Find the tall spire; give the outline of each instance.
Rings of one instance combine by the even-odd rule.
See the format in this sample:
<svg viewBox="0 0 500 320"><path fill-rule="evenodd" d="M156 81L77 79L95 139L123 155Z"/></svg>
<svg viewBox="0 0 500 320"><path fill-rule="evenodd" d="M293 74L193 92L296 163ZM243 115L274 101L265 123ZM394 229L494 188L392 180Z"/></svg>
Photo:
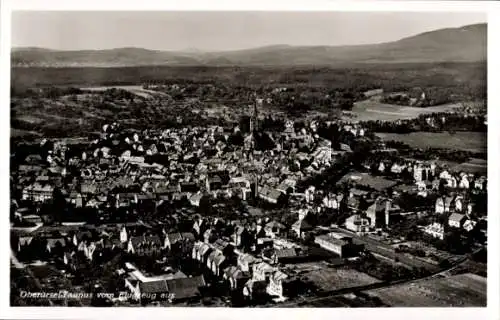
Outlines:
<svg viewBox="0 0 500 320"><path fill-rule="evenodd" d="M260 129L259 125L258 112L258 105L262 105L263 99L259 98L256 98L254 104L254 108L252 116L253 122L253 126L255 130L259 130Z"/></svg>

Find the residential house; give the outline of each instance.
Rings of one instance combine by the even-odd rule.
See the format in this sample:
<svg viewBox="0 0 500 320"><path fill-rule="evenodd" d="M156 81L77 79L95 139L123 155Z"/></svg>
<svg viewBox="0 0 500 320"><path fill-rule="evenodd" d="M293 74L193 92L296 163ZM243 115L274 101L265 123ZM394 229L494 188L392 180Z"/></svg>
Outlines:
<svg viewBox="0 0 500 320"><path fill-rule="evenodd" d="M271 275L276 269L267 263L263 262L253 264L252 269L253 280L258 281L266 281L266 283L268 283Z"/></svg>
<svg viewBox="0 0 500 320"><path fill-rule="evenodd" d="M444 227L442 224L435 222L423 228L424 233L425 233L435 238L437 238L443 240L444 238L445 233L444 232Z"/></svg>
<svg viewBox="0 0 500 320"><path fill-rule="evenodd" d="M369 231L370 223L369 219L368 219L357 214L355 214L346 219L345 226L348 230L358 233L365 233Z"/></svg>
<svg viewBox="0 0 500 320"><path fill-rule="evenodd" d="M242 226L237 226L232 236L233 243L234 243L236 247L249 247L250 245L250 234L246 227Z"/></svg>
<svg viewBox="0 0 500 320"><path fill-rule="evenodd" d="M454 202L454 207L455 211L460 212L462 212L466 210L466 206L464 197L461 195L459 195L455 197Z"/></svg>
<svg viewBox="0 0 500 320"><path fill-rule="evenodd" d="M445 196L447 197L440 197L436 200L435 211L435 212L439 214L448 213L454 209L454 197L450 196Z"/></svg>
<svg viewBox="0 0 500 320"><path fill-rule="evenodd" d="M296 248L283 248L281 249L274 249L271 258L274 264L282 263L284 264L298 262L305 259L307 257L300 249Z"/></svg>
<svg viewBox="0 0 500 320"><path fill-rule="evenodd" d="M129 276L125 281L128 288L143 302L148 302L169 299L171 302L173 297L172 293L175 292L175 286L169 285L170 281L189 279L185 274L179 271L175 272L172 270L165 274L156 276L146 276L135 267L129 263L126 263L126 268L129 272Z"/></svg>
<svg viewBox="0 0 500 320"><path fill-rule="evenodd" d="M72 244L76 247L78 251L82 252L85 257L89 260L93 260L94 253L97 247L95 243L99 240L96 235L88 230L84 231L80 231L74 234L72 238Z"/></svg>
<svg viewBox="0 0 500 320"><path fill-rule="evenodd" d="M78 247L78 245L82 242L91 242L97 240L97 234L94 229L90 228L80 228L77 230L72 230L69 235L72 235L71 240L74 246Z"/></svg>
<svg viewBox="0 0 500 320"><path fill-rule="evenodd" d="M181 246L183 247L187 246L187 250L191 251L191 247L195 240L194 234L190 233L168 233L170 234L166 234L164 247L169 249L170 250L175 247Z"/></svg>
<svg viewBox="0 0 500 320"><path fill-rule="evenodd" d="M167 285L167 280L161 279L156 280L143 282L139 282L138 289L140 298L142 302L147 302L156 301L167 300L169 293L169 289ZM134 291L136 290L134 287Z"/></svg>
<svg viewBox="0 0 500 320"><path fill-rule="evenodd" d="M476 227L477 223L476 221L469 219L468 219L464 222L463 227L463 229L467 231L467 232L471 232Z"/></svg>
<svg viewBox="0 0 500 320"><path fill-rule="evenodd" d="M194 244L192 252L192 257L195 261L196 260L202 264L206 264L207 259L209 254L213 251L213 248L209 245L205 243L199 241Z"/></svg>
<svg viewBox="0 0 500 320"><path fill-rule="evenodd" d="M419 163L420 164L415 164L413 168L413 173L414 179L417 183L418 182L429 180L431 179L431 170L429 166L425 166Z"/></svg>
<svg viewBox="0 0 500 320"><path fill-rule="evenodd" d="M344 196L343 194L338 194L338 195L330 193L323 198L323 204L326 208L335 209L340 209Z"/></svg>
<svg viewBox="0 0 500 320"><path fill-rule="evenodd" d="M305 193L305 198L307 203L310 203L314 201L315 197L315 195L316 191L314 186L310 186L310 187L306 189L304 195Z"/></svg>
<svg viewBox="0 0 500 320"><path fill-rule="evenodd" d="M164 243L159 236L153 235L145 235L141 236L133 236L129 238L127 248L127 252L137 254L150 254L159 253L163 247Z"/></svg>
<svg viewBox="0 0 500 320"><path fill-rule="evenodd" d="M382 173L385 172L386 168L386 164L385 166L384 162L381 161L378 167L378 171Z"/></svg>
<svg viewBox="0 0 500 320"><path fill-rule="evenodd" d="M246 273L234 266L230 266L224 269L223 279L229 282L230 288L232 290L242 289L247 281L250 279L250 276Z"/></svg>
<svg viewBox="0 0 500 320"><path fill-rule="evenodd" d="M330 234L315 236L315 243L319 244L323 248L336 254L342 258L355 256L363 249L363 245L357 245L353 243L352 238L344 236L340 234L330 233Z"/></svg>
<svg viewBox="0 0 500 320"><path fill-rule="evenodd" d="M194 194L189 198L189 201L192 206L199 207L200 205L200 201L202 198L204 193L198 192Z"/></svg>
<svg viewBox="0 0 500 320"><path fill-rule="evenodd" d="M84 197L95 195L98 193L98 188L96 183L92 182L85 182L80 185L80 189L81 193Z"/></svg>
<svg viewBox="0 0 500 320"><path fill-rule="evenodd" d="M190 194L196 193L199 191L199 187L197 183L193 182L183 182L181 183L180 184L180 191L184 193L192 193Z"/></svg>
<svg viewBox="0 0 500 320"><path fill-rule="evenodd" d="M203 239L205 243L211 243L215 241L218 237L217 233L214 228L210 228L206 230L203 235Z"/></svg>
<svg viewBox="0 0 500 320"><path fill-rule="evenodd" d="M259 187L257 193L258 193L258 197L268 202L273 204L277 204L281 202L284 198L283 193L276 189L272 188L268 186L261 186L263 187Z"/></svg>
<svg viewBox="0 0 500 320"><path fill-rule="evenodd" d="M390 205L391 205L390 201L386 199L379 198L371 205L367 208L366 213L367 218L370 220L370 227L374 228L388 225Z"/></svg>
<svg viewBox="0 0 500 320"><path fill-rule="evenodd" d="M282 224L276 221L271 221L266 224L263 229L266 237L274 238L279 237L286 233L286 227Z"/></svg>
<svg viewBox="0 0 500 320"><path fill-rule="evenodd" d="M52 252L62 251L59 253L62 253L67 244L66 239L63 237L60 237L56 238L47 238L46 241L47 241L46 250L49 253L54 253Z"/></svg>
<svg viewBox="0 0 500 320"><path fill-rule="evenodd" d="M74 257L76 253L75 251L70 251L72 252L65 251L63 254L63 263L67 266L72 266L73 268L75 267L73 263Z"/></svg>
<svg viewBox="0 0 500 320"><path fill-rule="evenodd" d="M95 251L98 251L98 255L102 255L103 250L105 253L107 249L109 253L109 250L122 249L123 247L123 243L119 240L121 239L113 238L101 238L100 240L95 243L96 247Z"/></svg>
<svg viewBox="0 0 500 320"><path fill-rule="evenodd" d="M213 247L217 250L221 251L227 258L234 256L234 246L230 243L229 242L222 239L218 239L213 243Z"/></svg>
<svg viewBox="0 0 500 320"><path fill-rule="evenodd" d="M278 298L283 299L287 297L293 296L293 292L295 288L294 282L288 274L278 270L274 270L271 274L269 278L269 282L266 290L269 295L274 296L278 296Z"/></svg>
<svg viewBox="0 0 500 320"><path fill-rule="evenodd" d="M29 247L31 244L33 240L33 237L31 236L20 236L17 241L17 251L19 252Z"/></svg>
<svg viewBox="0 0 500 320"><path fill-rule="evenodd" d="M168 296L170 301L175 303L201 297L200 296L200 288L206 287L206 283L204 277L200 275L192 277L167 280L167 287L169 294Z"/></svg>
<svg viewBox="0 0 500 320"><path fill-rule="evenodd" d="M81 208L83 205L83 198L81 193L77 192L71 192L67 198L66 200L77 208Z"/></svg>
<svg viewBox="0 0 500 320"><path fill-rule="evenodd" d="M267 282L264 280L257 280L251 279L246 282L246 283L243 290L243 294L247 299L258 300L266 295L267 286Z"/></svg>
<svg viewBox="0 0 500 320"><path fill-rule="evenodd" d="M306 233L314 229L313 228L306 220L307 219L300 219L292 225L292 230L297 236L297 237L302 239L304 238Z"/></svg>
<svg viewBox="0 0 500 320"><path fill-rule="evenodd" d="M295 187L297 183L297 181L293 179L285 179L276 189L281 192L285 194L291 193L295 192Z"/></svg>
<svg viewBox="0 0 500 320"><path fill-rule="evenodd" d="M468 175L464 173L462 173L461 176L458 186L458 188L463 189L469 189L470 187L470 183Z"/></svg>
<svg viewBox="0 0 500 320"><path fill-rule="evenodd" d="M37 182L33 184L28 186L23 189L22 198L24 200L30 200L36 202L43 202L51 200L53 195L54 188L52 185L48 184L43 185Z"/></svg>
<svg viewBox="0 0 500 320"><path fill-rule="evenodd" d="M251 185L251 184L250 180L244 177L231 177L230 182L229 180L229 185L233 187L238 187L250 189Z"/></svg>
<svg viewBox="0 0 500 320"><path fill-rule="evenodd" d="M18 168L18 170L19 172L24 174L24 175L32 173L34 173L42 171L42 167L38 165L32 165L20 164Z"/></svg>
<svg viewBox="0 0 500 320"><path fill-rule="evenodd" d="M457 188L457 181L456 177L451 174L446 170L443 170L439 175L439 179L442 179L446 181L446 186L450 188Z"/></svg>
<svg viewBox="0 0 500 320"><path fill-rule="evenodd" d="M196 238L200 239L201 238L202 238L205 232L208 228L209 227L208 224L207 220L200 218L196 220L195 221L193 225L193 232Z"/></svg>
<svg viewBox="0 0 500 320"><path fill-rule="evenodd" d="M213 250L208 256L207 258L207 262L206 264L208 269L216 276L222 276L222 273L225 268L229 265L229 262L221 251L217 250Z"/></svg>
<svg viewBox="0 0 500 320"><path fill-rule="evenodd" d="M390 172L396 174L401 174L406 167L404 164L400 164L395 162L391 167Z"/></svg>
<svg viewBox="0 0 500 320"><path fill-rule="evenodd" d="M127 230L125 226L123 226L120 230L120 242L123 243L127 243L128 241L128 235Z"/></svg>
<svg viewBox="0 0 500 320"><path fill-rule="evenodd" d="M209 192L221 189L223 184L222 181L222 180L219 176L215 175L216 176L208 177L206 179L206 190Z"/></svg>
<svg viewBox="0 0 500 320"><path fill-rule="evenodd" d="M486 190L487 186L487 181L486 177L482 176L480 177L474 181L474 188L478 190Z"/></svg>
<svg viewBox="0 0 500 320"><path fill-rule="evenodd" d="M448 221L449 226L452 227L457 228L461 228L466 219L466 216L462 214L456 213L452 213L449 218Z"/></svg>
<svg viewBox="0 0 500 320"><path fill-rule="evenodd" d="M250 254L246 253L244 254L240 254L237 259L237 264L238 268L244 272L250 272L252 269L253 265L262 261L262 260L257 258Z"/></svg>

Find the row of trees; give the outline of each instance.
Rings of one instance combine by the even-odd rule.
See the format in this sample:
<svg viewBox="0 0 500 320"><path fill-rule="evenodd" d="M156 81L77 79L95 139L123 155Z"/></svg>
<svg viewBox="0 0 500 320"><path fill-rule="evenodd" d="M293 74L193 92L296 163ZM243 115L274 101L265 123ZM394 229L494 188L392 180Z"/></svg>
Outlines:
<svg viewBox="0 0 500 320"><path fill-rule="evenodd" d="M487 132L487 125L485 125L485 119L484 115L467 115L459 113L451 113L439 112L441 113L424 114L417 117L418 118L396 121L387 121L373 120L361 122L362 126L373 132L396 133L406 133L424 131L430 132L451 131L462 131Z"/></svg>

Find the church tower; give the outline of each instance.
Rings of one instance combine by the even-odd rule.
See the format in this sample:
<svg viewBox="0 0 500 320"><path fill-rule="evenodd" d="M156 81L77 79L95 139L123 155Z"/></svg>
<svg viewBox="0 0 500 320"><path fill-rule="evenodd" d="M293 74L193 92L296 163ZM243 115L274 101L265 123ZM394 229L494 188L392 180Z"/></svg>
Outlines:
<svg viewBox="0 0 500 320"><path fill-rule="evenodd" d="M258 131L259 130L258 115L258 104L260 104L262 103L262 99L256 99L254 103L253 108L252 114L250 120L250 132Z"/></svg>

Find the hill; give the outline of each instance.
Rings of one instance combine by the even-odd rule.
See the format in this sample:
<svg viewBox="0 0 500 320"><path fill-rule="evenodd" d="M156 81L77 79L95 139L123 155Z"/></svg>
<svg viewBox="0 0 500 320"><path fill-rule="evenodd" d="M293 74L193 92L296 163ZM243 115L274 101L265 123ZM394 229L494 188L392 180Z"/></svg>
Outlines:
<svg viewBox="0 0 500 320"><path fill-rule="evenodd" d="M378 44L350 46L297 46L279 45L235 51L205 53L194 50L183 52L160 51L137 48L122 48L106 50L61 51L38 48L17 48L12 50L11 59L13 67L108 67L162 65L175 66L191 65L250 66L317 65L326 66L340 66L352 63L428 63L451 62L472 62L485 61L487 56L487 24L477 24L456 28L441 29L420 34L393 42Z"/></svg>

